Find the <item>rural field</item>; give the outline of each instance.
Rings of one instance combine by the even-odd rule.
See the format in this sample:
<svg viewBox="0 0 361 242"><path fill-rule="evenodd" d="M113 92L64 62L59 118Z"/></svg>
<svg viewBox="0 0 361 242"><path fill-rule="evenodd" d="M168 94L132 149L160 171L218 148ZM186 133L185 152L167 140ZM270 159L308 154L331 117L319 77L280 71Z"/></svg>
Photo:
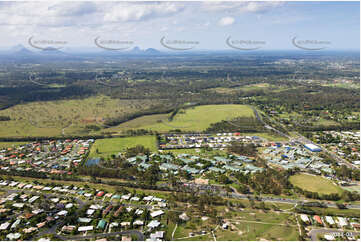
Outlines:
<svg viewBox="0 0 361 242"><path fill-rule="evenodd" d="M39 102L35 102L17 105L7 109L0 111L0 116L8 116L12 119L9 121L0 121L0 137L52 136L71 135L80 135L89 134L89 131L84 128L88 125L94 125L101 126L105 119L129 114L140 110L149 108L154 105L160 102L155 100L126 100L112 99L106 96L98 96L82 99L61 100L55 101Z"/></svg>
<svg viewBox="0 0 361 242"><path fill-rule="evenodd" d="M147 129L160 132L165 132L170 130L179 129L183 131L205 131L210 125L210 124L238 117L254 117L251 107L246 105L234 105L230 104L228 105L204 105L181 110L177 113L172 121L168 120L170 114L151 115L145 116L129 121L107 130L111 132L133 129Z"/></svg>
<svg viewBox="0 0 361 242"><path fill-rule="evenodd" d="M328 194L337 193L341 194L342 193L342 189L329 180L319 176L303 174L298 174L290 177L290 181L293 185L305 190L313 192L317 192L321 194Z"/></svg>
<svg viewBox="0 0 361 242"><path fill-rule="evenodd" d="M134 147L137 145L142 145L146 148L148 148L152 151L156 151L157 150L156 141L156 137L154 136L139 136L135 137L115 138L100 139L96 140L94 144L92 146L90 152L89 157L102 157L106 158L111 156L112 154L116 154L123 151L127 148ZM96 152L98 149L98 153Z"/></svg>

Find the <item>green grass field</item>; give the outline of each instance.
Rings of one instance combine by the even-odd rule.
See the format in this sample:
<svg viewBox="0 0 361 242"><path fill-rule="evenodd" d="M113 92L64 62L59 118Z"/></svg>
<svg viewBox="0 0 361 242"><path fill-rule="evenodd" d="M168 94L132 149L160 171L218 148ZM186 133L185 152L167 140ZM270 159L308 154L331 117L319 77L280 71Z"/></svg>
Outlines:
<svg viewBox="0 0 361 242"><path fill-rule="evenodd" d="M340 194L342 193L342 189L334 184L331 181L319 176L310 175L304 174L297 174L290 177L290 181L293 185L305 190L313 192L317 192L321 194L327 194L336 193Z"/></svg>
<svg viewBox="0 0 361 242"><path fill-rule="evenodd" d="M8 116L12 119L9 121L0 121L0 137L53 136L60 136L64 133L66 135L74 135L95 134L95 132L91 133L83 128L88 125L98 125L100 128L105 119L125 115L136 112L143 109L148 109L152 105L160 103L162 101L154 100L128 100L112 99L106 96L95 96L83 99L64 100L40 102L33 102L24 104L20 104L0 111L0 116Z"/></svg>
<svg viewBox="0 0 361 242"><path fill-rule="evenodd" d="M182 110L176 115L172 121L167 121L170 114L150 115L141 117L124 123L109 129L109 131L120 131L130 129L145 129L163 132L176 129L180 129L184 131L203 131L208 128L210 124L233 118L242 116L245 117L254 117L251 107L246 105L203 105Z"/></svg>
<svg viewBox="0 0 361 242"><path fill-rule="evenodd" d="M356 192L360 193L360 186L359 185L357 186L348 186L342 187L342 189L352 192Z"/></svg>
<svg viewBox="0 0 361 242"><path fill-rule="evenodd" d="M136 136L134 137L116 138L100 139L96 140L94 144L92 146L90 152L89 157L105 157L103 158L109 157L113 154L116 154L123 151L127 148L134 147L137 145L142 145L147 148L148 148L152 151L156 151L157 150L156 143L156 137L154 136ZM96 153L97 148L99 153Z"/></svg>

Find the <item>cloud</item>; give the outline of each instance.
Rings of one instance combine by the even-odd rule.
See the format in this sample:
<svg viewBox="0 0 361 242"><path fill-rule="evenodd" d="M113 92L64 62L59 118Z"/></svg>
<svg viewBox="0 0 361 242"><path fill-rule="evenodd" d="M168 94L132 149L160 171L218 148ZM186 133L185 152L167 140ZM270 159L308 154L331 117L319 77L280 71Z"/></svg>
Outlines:
<svg viewBox="0 0 361 242"><path fill-rule="evenodd" d="M226 26L231 25L235 22L235 19L232 17L224 17L220 19L218 23L218 25L222 26Z"/></svg>
<svg viewBox="0 0 361 242"><path fill-rule="evenodd" d="M120 3L114 6L109 12L105 13L104 18L104 22L122 22L139 21L143 21L152 18L152 19L174 15L182 11L184 8L183 4L178 4L171 2L161 2L159 3L140 3L142 4L137 3L133 4L134 3Z"/></svg>
<svg viewBox="0 0 361 242"><path fill-rule="evenodd" d="M201 6L201 8L207 11L220 12L229 13L227 14L234 13L264 13L277 7L279 7L283 5L285 3L281 2L228 2L219 2L209 1L207 2L203 2Z"/></svg>
<svg viewBox="0 0 361 242"><path fill-rule="evenodd" d="M79 16L88 15L96 12L97 11L97 7L95 3L91 2L75 2L71 4L62 4L64 3L54 5L48 7L48 10L54 14L56 16Z"/></svg>

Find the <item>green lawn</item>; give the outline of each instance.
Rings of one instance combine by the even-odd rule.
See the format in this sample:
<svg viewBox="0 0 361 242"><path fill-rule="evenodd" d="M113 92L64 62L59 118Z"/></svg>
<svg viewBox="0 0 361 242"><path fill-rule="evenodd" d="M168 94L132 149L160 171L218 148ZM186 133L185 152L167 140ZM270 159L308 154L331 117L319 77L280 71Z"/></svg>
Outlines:
<svg viewBox="0 0 361 242"><path fill-rule="evenodd" d="M262 240L276 240L291 241L298 240L298 231L297 227L289 226L284 226L265 224L254 223L242 222L238 222L238 224L234 223L238 230L238 236L232 240L245 240L249 241ZM217 233L217 240L224 240L229 239L225 236Z"/></svg>
<svg viewBox="0 0 361 242"><path fill-rule="evenodd" d="M109 157L113 154L116 154L123 151L127 148L134 147L137 145L142 145L147 148L148 148L152 151L156 151L157 150L156 141L156 137L154 136L137 136L133 137L115 138L101 139L97 139L93 145L92 146L90 152L89 157ZM96 153L97 148L99 153Z"/></svg>
<svg viewBox="0 0 361 242"><path fill-rule="evenodd" d="M120 131L130 129L148 129L163 132L176 129L180 129L186 131L203 131L208 128L210 124L219 122L223 120L228 120L237 117L254 117L251 107L246 105L204 105L181 110L177 114L172 121L167 120L170 114L150 115L144 116L124 123L109 129L109 131Z"/></svg>
<svg viewBox="0 0 361 242"><path fill-rule="evenodd" d="M356 192L360 193L360 186L358 185L356 186L348 186L342 187L343 189L351 192Z"/></svg>
<svg viewBox="0 0 361 242"><path fill-rule="evenodd" d="M333 182L322 177L318 176L303 174L297 174L295 175L290 177L290 182L294 185L302 189L313 192L317 192L321 194L342 193L342 189L334 184L333 183Z"/></svg>

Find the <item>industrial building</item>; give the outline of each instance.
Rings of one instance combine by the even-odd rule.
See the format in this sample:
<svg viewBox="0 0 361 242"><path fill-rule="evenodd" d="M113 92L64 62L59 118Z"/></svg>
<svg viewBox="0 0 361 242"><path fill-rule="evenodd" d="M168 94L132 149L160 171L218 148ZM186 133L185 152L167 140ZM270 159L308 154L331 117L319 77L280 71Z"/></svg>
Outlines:
<svg viewBox="0 0 361 242"><path fill-rule="evenodd" d="M310 143L311 144L305 144L304 147L313 152L319 152L323 150L320 148L320 147Z"/></svg>

